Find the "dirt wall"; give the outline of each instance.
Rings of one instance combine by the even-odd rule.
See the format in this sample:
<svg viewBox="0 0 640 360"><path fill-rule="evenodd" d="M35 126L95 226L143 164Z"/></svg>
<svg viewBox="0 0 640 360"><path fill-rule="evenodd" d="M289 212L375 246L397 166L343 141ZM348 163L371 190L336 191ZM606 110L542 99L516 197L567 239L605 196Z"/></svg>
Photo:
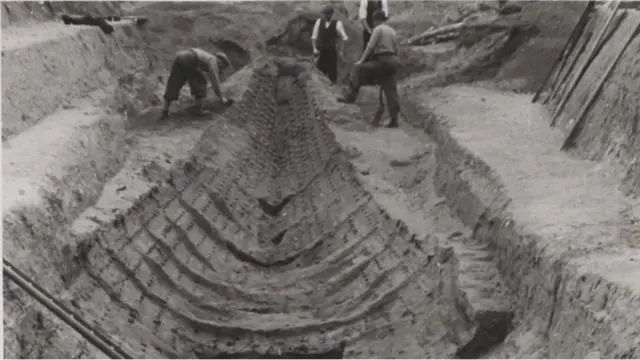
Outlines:
<svg viewBox="0 0 640 360"><path fill-rule="evenodd" d="M22 26L49 21L61 21L56 17L60 14L87 14L95 16L121 15L122 11L122 5L129 2L107 1L90 1L92 2L81 1L3 1L0 8L2 28L17 26Z"/></svg>
<svg viewBox="0 0 640 360"><path fill-rule="evenodd" d="M3 101L2 112L2 139L9 138L36 124L46 116L61 108L68 108L70 101L113 83L130 69L147 67L148 59L141 51L142 38L140 30L134 24L123 24L117 25L113 34L107 35L95 27L83 27L44 24L32 29L3 29L2 90Z"/></svg>

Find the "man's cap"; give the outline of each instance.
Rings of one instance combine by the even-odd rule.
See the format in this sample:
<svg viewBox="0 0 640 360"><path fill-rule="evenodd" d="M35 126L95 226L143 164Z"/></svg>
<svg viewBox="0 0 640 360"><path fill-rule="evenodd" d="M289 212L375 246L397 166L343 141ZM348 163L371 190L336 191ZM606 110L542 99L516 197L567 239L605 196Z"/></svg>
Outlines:
<svg viewBox="0 0 640 360"><path fill-rule="evenodd" d="M333 6L330 5L325 5L321 11L322 14L333 14L334 12Z"/></svg>
<svg viewBox="0 0 640 360"><path fill-rule="evenodd" d="M386 21L387 19L387 18L384 12L379 10L378 9L375 13L374 11L373 17L372 15L373 20L382 21Z"/></svg>
<svg viewBox="0 0 640 360"><path fill-rule="evenodd" d="M220 59L225 62L227 66L231 66L231 62L225 53L221 52L218 52L214 55L219 59Z"/></svg>

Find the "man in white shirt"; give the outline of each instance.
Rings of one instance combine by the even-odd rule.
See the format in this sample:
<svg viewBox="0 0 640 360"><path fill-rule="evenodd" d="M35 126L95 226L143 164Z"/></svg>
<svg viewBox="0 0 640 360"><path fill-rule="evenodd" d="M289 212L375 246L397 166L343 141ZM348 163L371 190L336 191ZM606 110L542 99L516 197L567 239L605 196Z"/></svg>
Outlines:
<svg viewBox="0 0 640 360"><path fill-rule="evenodd" d="M363 52L366 48L372 33L374 27L373 14L377 11L382 11L387 18L389 18L389 11L388 4L387 0L377 0L379 1L371 0L360 0L359 15L359 19L363 27Z"/></svg>
<svg viewBox="0 0 640 360"><path fill-rule="evenodd" d="M220 83L219 76L222 71L231 65L230 61L224 53L220 52L214 55L198 48L191 48L191 49L179 51L176 55L167 84L164 96L165 104L162 115L162 120L169 117L170 104L174 101L178 99L180 91L184 84L188 83L190 88L191 94L195 99L195 110L197 114L202 114L202 101L205 97L207 92L207 81L208 79L215 94L219 97L224 104L230 103L222 94L220 87Z"/></svg>
<svg viewBox="0 0 640 360"><path fill-rule="evenodd" d="M391 120L387 127L398 127L398 117L400 110L400 105L397 87L397 73L399 66L399 61L397 56L398 48L398 42L395 30L385 23L387 18L382 11L377 11L372 17L374 24L374 29L370 40L360 60L355 63L352 72L348 92L344 97L338 98L338 102L352 103L356 101L360 87L364 85L371 85L378 84L381 86L386 98Z"/></svg>
<svg viewBox="0 0 640 360"><path fill-rule="evenodd" d="M341 21L333 19L332 18L334 12L333 7L329 5L322 9L322 17L315 22L312 35L312 41L314 56L318 56L317 65L318 69L323 73L328 76L332 83L335 83L337 79L337 67L338 57L343 58L344 42L348 40L344 27ZM338 34L341 37L339 53L337 50Z"/></svg>

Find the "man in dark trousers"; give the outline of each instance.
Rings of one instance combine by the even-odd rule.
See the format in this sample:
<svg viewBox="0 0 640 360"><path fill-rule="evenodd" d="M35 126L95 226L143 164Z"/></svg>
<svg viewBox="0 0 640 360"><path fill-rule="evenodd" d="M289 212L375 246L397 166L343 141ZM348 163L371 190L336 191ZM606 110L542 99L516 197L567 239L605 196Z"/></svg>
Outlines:
<svg viewBox="0 0 640 360"><path fill-rule="evenodd" d="M332 83L336 83L337 77L337 67L338 57L343 58L344 42L348 40L344 27L341 21L332 18L334 11L333 7L329 5L322 9L322 17L315 22L312 35L312 40L314 55L318 57L317 62L317 66L319 70L329 77ZM337 50L337 44L339 35L341 39L339 53Z"/></svg>
<svg viewBox="0 0 640 360"><path fill-rule="evenodd" d="M220 81L219 77L221 72L232 64L224 53L220 52L214 55L198 48L191 48L191 49L179 51L176 55L167 84L164 96L165 104L162 115L162 120L169 117L170 104L174 101L178 99L180 91L184 84L188 83L190 88L191 94L195 99L195 112L198 116L203 114L202 107L202 101L206 97L207 89L207 79L210 82L214 92L221 100L225 105L231 103L222 94L220 87Z"/></svg>
<svg viewBox="0 0 640 360"><path fill-rule="evenodd" d="M373 14L378 11L382 11L388 19L389 15L389 11L388 4L387 0L360 0L359 15L358 17L363 27L363 50L366 49L369 40L371 36L374 25L373 22Z"/></svg>
<svg viewBox="0 0 640 360"><path fill-rule="evenodd" d="M360 87L364 85L371 85L380 84L385 95L390 114L391 120L387 127L398 127L398 116L400 111L399 98L397 89L396 78L399 65L397 54L398 49L396 31L385 23L386 19L384 12L378 11L372 16L374 27L371 37L365 50L360 60L355 65L352 71L348 92L344 97L338 99L339 102L352 103L356 100Z"/></svg>

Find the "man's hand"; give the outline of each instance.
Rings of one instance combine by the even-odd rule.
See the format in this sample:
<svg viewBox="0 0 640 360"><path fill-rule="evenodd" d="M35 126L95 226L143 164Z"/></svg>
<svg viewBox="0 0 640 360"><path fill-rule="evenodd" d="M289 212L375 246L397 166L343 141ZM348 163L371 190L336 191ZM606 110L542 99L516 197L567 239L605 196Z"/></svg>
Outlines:
<svg viewBox="0 0 640 360"><path fill-rule="evenodd" d="M358 60L358 61L353 64L355 65L360 65L364 62L362 60Z"/></svg>
<svg viewBox="0 0 640 360"><path fill-rule="evenodd" d="M221 100L224 105L229 105L233 104L233 100L231 99L227 99L229 98L222 97Z"/></svg>
<svg viewBox="0 0 640 360"><path fill-rule="evenodd" d="M320 53L318 49L314 49L313 52L313 56L315 56L315 57L319 56L319 52Z"/></svg>

